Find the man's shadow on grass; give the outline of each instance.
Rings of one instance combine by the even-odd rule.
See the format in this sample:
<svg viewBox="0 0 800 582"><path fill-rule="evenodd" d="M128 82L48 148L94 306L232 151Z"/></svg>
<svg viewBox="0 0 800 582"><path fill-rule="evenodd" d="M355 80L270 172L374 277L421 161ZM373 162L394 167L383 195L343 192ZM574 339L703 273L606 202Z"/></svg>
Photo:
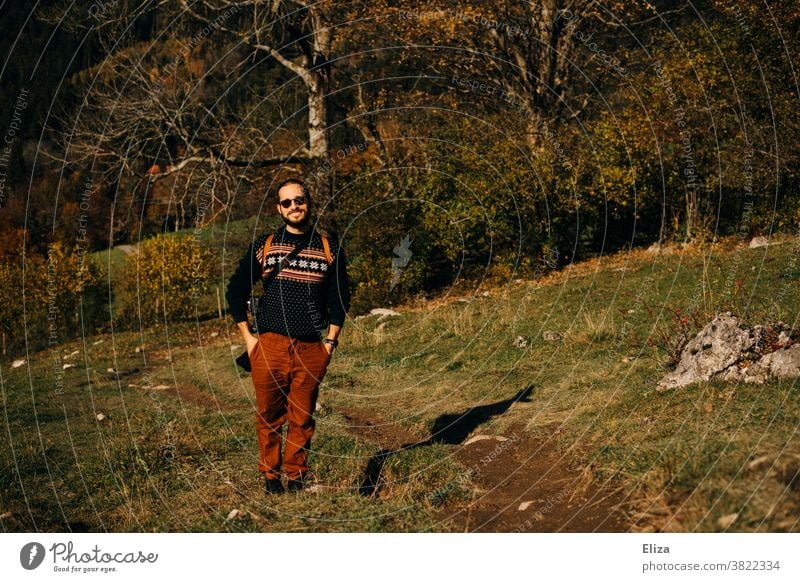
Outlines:
<svg viewBox="0 0 800 582"><path fill-rule="evenodd" d="M440 415L435 421L432 430L432 434L428 439L415 443L404 444L394 449L383 449L370 458L364 471L363 479L359 486L359 494L363 496L377 496L386 481L382 475L384 465L390 456L403 451L435 444L457 445L463 443L471 432L489 420L503 414L516 402L529 402L534 386L530 384L510 398L494 403L470 408L461 413Z"/></svg>

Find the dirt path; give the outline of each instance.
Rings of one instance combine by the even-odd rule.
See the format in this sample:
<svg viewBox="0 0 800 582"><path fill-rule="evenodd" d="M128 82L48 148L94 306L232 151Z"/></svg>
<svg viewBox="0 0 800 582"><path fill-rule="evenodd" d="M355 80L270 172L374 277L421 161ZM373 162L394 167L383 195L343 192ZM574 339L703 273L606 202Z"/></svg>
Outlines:
<svg viewBox="0 0 800 582"><path fill-rule="evenodd" d="M473 532L623 532L629 529L621 509L624 499L619 492L602 488L592 481L590 472L575 465L571 458L556 449L552 440L535 440L528 437L523 426L513 426L504 437L476 434L453 446L454 456L463 466L473 492L472 501L453 503L437 515L444 522L450 522L458 531ZM413 443L425 444L425 440L394 424L381 419L369 411L356 409L339 410L350 423L349 432L380 444L384 451L396 451L399 447ZM380 464L374 457L365 469L367 493L380 492Z"/></svg>

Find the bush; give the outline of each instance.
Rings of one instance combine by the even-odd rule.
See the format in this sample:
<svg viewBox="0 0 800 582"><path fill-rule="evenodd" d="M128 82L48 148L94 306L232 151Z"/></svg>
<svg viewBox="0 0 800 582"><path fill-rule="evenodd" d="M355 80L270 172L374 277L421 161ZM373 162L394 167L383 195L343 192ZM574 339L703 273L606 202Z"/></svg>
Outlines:
<svg viewBox="0 0 800 582"><path fill-rule="evenodd" d="M51 343L57 343L84 333L93 333L96 327L102 325L102 319L107 307L107 301L102 284L104 277L98 265L88 259L85 252L68 248L59 241L48 247L47 257L34 254L26 254L24 265L20 259L0 263L0 331L2 335L3 349L13 351L25 345L26 337L30 347L43 347Z"/></svg>
<svg viewBox="0 0 800 582"><path fill-rule="evenodd" d="M115 310L117 320L122 327L133 326L134 322L141 325L148 325L165 319L188 320L196 317L198 300L208 291L213 254L197 238L170 234L157 236L143 241L133 253L127 257L120 271L115 290L116 301Z"/></svg>

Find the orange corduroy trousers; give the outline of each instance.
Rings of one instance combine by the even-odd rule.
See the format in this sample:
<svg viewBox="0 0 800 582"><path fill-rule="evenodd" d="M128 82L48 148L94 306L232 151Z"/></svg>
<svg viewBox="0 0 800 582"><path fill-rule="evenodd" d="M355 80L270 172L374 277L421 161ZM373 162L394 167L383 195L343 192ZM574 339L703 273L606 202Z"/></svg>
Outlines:
<svg viewBox="0 0 800 582"><path fill-rule="evenodd" d="M259 471L268 479L280 478L282 468L289 479L300 479L309 469L307 461L315 426L314 412L320 385L330 361L330 356L322 341L304 341L271 332L265 332L258 335L258 344L250 354L252 374L256 397L256 422L259 450ZM282 428L288 419L288 426L283 453L281 456Z"/></svg>

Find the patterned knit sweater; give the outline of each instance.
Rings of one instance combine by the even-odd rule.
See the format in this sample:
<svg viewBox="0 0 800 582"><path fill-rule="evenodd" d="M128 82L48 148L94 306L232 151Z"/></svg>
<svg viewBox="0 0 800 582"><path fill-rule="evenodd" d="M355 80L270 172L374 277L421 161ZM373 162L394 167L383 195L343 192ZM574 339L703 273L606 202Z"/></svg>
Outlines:
<svg viewBox="0 0 800 582"><path fill-rule="evenodd" d="M268 233L261 235L250 247L229 281L226 294L229 310L236 323L247 321L247 301L251 297L252 287L257 281L264 279L283 257L289 254L301 240L310 238L308 244L290 264L282 269L264 289L264 299L260 301L255 319L258 333L268 331L305 340L320 340L320 334L327 329L328 323L342 326L350 304L350 294L344 249L329 237L329 244L333 262L328 264L320 234L312 229L301 235L289 233L284 226L275 232L267 256L263 254Z"/></svg>

